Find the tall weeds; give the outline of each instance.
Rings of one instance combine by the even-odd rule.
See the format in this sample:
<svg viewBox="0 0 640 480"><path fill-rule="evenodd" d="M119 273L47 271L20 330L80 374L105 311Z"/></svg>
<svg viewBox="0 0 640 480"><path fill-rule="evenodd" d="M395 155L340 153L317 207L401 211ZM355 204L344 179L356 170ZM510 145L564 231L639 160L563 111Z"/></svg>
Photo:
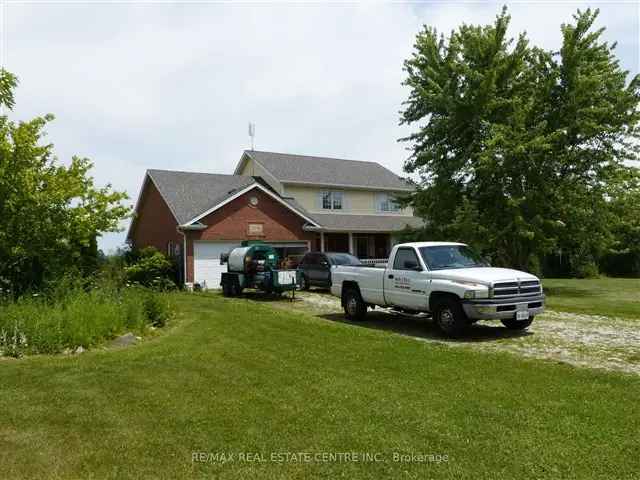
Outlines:
<svg viewBox="0 0 640 480"><path fill-rule="evenodd" d="M42 295L25 296L13 302L0 303L0 355L19 357L25 354L42 353L57 353L68 349L73 350L80 346L87 348L98 344L105 340L129 331L142 334L151 326L163 326L170 315L169 295L137 287L119 288L104 282L98 285L78 285L71 281L65 280L46 294Z"/></svg>

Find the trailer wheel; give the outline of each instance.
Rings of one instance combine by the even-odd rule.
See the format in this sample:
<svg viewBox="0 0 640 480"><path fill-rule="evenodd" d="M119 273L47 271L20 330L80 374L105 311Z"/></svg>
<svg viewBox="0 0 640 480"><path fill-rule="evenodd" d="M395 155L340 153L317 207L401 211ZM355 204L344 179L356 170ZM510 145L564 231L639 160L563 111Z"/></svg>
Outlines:
<svg viewBox="0 0 640 480"><path fill-rule="evenodd" d="M363 320L367 312L367 307L362 298L359 291L355 288L349 288L344 292L342 302L346 318L355 321Z"/></svg>
<svg viewBox="0 0 640 480"><path fill-rule="evenodd" d="M226 297L231 297L238 296L242 293L242 288L239 284L238 278L232 275L227 274L223 274L223 277L221 283L223 294Z"/></svg>
<svg viewBox="0 0 640 480"><path fill-rule="evenodd" d="M238 296L241 294L242 290L237 283L233 282L230 286L231 294L231 296Z"/></svg>
<svg viewBox="0 0 640 480"><path fill-rule="evenodd" d="M465 314L460 303L457 299L450 297L446 297L439 300L434 309L433 316L436 323L440 330L446 335L450 337L455 338L462 336L466 331L469 325Z"/></svg>

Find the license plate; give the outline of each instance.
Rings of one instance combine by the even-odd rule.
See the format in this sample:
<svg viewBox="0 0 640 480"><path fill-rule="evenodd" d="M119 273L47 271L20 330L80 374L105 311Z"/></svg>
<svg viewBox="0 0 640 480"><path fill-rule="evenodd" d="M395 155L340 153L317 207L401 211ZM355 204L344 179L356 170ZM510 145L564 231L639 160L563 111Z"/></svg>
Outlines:
<svg viewBox="0 0 640 480"><path fill-rule="evenodd" d="M516 320L518 321L527 320L529 317L529 312L527 311L517 311L516 314Z"/></svg>

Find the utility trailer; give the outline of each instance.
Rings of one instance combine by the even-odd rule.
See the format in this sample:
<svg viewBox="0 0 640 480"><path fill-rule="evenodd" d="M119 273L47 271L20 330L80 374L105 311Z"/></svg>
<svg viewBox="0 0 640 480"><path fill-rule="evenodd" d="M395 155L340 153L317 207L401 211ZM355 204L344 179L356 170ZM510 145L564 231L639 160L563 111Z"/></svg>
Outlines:
<svg viewBox="0 0 640 480"><path fill-rule="evenodd" d="M299 283L299 275L296 270L278 269L279 259L276 250L270 245L260 242L250 242L244 241L241 246L232 250L227 255L222 255L220 260L221 264L227 263L227 272L222 273L221 284L223 295L228 297L240 295L244 288L252 288L270 294L280 294L286 291L291 291L293 295Z"/></svg>

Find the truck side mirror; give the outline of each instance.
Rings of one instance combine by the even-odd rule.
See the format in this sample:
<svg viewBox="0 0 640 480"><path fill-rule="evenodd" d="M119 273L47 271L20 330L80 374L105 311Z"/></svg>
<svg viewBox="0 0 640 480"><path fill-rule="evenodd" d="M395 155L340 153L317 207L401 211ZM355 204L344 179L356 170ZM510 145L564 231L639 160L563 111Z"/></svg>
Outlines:
<svg viewBox="0 0 640 480"><path fill-rule="evenodd" d="M220 265L224 265L224 264L228 263L229 253L222 253L220 256Z"/></svg>

